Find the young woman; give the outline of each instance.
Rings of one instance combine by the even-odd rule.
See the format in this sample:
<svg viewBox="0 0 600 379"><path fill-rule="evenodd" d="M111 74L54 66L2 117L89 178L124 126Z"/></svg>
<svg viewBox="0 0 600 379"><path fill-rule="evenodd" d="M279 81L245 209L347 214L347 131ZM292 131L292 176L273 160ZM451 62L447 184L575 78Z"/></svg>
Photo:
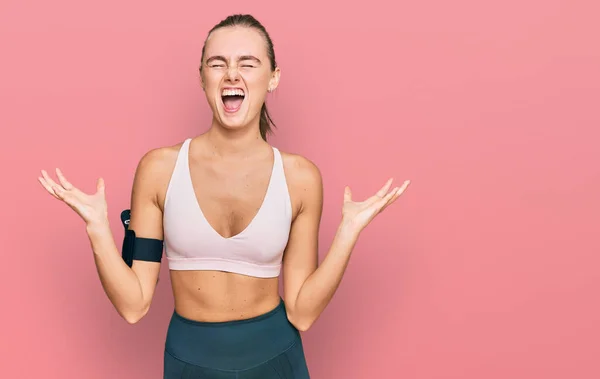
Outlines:
<svg viewBox="0 0 600 379"><path fill-rule="evenodd" d="M341 220L333 242L322 264L318 265L317 244L322 207L322 184L320 172L312 162L302 156L281 152L267 142L271 121L265 103L266 95L277 87L280 77L272 42L264 27L250 15L233 15L222 21L209 32L202 51L200 71L201 84L213 113L212 125L208 131L176 145L151 150L141 158L134 178L129 221L121 253L117 247L109 225L104 182L99 178L95 195L86 194L73 186L57 168L58 184L44 170L39 180L48 192L71 207L85 222L101 283L117 312L130 323L136 323L148 312L157 283L163 246L169 267L175 306L167 334L164 357L164 378L309 378L300 333L309 329L330 301L340 282L359 234L375 216L398 198L408 186L408 181L390 191L391 179L373 196L363 201L353 201L349 187L345 189ZM283 270L283 299L278 292L278 280Z"/></svg>

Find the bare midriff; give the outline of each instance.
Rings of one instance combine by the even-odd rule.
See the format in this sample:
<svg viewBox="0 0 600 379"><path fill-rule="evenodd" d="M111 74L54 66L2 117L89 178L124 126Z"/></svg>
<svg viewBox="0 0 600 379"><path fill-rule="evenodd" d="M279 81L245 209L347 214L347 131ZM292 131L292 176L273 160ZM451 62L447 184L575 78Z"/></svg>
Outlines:
<svg viewBox="0 0 600 379"><path fill-rule="evenodd" d="M175 271L171 270L170 275L176 312L183 317L196 321L209 322L220 322L246 319L258 316L272 310L279 304L280 300L278 288L279 282L277 277L271 278L259 278L233 273L218 271Z"/></svg>

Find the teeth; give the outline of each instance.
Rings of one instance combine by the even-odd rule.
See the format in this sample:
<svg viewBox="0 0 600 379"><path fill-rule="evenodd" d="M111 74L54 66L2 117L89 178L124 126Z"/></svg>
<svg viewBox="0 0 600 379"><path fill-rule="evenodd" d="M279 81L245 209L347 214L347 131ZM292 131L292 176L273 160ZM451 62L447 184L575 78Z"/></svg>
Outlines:
<svg viewBox="0 0 600 379"><path fill-rule="evenodd" d="M224 89L222 93L222 96L236 96L234 95L244 96L244 94L243 90L239 89Z"/></svg>

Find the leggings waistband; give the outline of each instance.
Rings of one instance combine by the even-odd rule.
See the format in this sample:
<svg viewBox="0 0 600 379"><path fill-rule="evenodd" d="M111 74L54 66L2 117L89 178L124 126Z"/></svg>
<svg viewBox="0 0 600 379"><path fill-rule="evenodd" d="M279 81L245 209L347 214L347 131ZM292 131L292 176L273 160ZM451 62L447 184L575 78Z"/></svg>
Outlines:
<svg viewBox="0 0 600 379"><path fill-rule="evenodd" d="M174 311L168 328L165 349L171 355L185 362L204 367L225 370L241 370L255 366L278 355L294 344L300 337L298 330L288 321L284 303L281 299L279 304L273 309L261 315L247 319L219 322L205 322L187 319Z"/></svg>

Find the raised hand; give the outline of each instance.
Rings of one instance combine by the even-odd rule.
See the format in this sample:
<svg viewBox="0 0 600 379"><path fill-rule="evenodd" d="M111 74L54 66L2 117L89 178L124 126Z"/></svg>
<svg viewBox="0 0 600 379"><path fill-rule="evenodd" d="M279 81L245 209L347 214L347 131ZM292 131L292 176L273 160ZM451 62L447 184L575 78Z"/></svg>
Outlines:
<svg viewBox="0 0 600 379"><path fill-rule="evenodd" d="M344 198L342 213L343 220L349 223L360 231L366 227L374 218L378 214L394 202L406 189L411 182L407 179L400 187L396 187L389 192L393 180L391 177L382 188L374 195L361 202L352 201L352 196L351 189L347 186L345 187Z"/></svg>
<svg viewBox="0 0 600 379"><path fill-rule="evenodd" d="M105 195L105 186L102 178L98 179L96 193L91 195L83 192L71 184L64 176L61 171L57 167L56 172L60 185L52 180L46 171L42 170L42 177L37 178L43 187L55 198L62 201L74 210L85 222L87 226L104 222L108 219L107 205Z"/></svg>

